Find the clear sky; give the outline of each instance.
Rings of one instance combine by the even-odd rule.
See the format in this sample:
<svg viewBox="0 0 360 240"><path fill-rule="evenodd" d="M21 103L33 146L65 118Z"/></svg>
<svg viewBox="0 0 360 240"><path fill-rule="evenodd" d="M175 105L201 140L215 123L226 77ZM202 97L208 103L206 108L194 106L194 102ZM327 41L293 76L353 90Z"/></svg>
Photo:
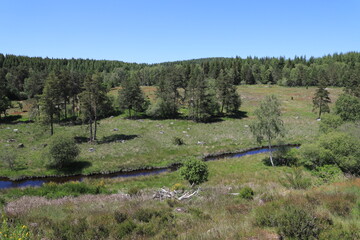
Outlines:
<svg viewBox="0 0 360 240"><path fill-rule="evenodd" d="M228 0L131 0L125 1L117 0L0 0L1 19L0 24L0 53L55 58L81 58L119 60L128 62L151 63L209 57L215 57L280 56L291 57L304 55L317 57L337 52L360 51L360 0L354 0Z"/></svg>

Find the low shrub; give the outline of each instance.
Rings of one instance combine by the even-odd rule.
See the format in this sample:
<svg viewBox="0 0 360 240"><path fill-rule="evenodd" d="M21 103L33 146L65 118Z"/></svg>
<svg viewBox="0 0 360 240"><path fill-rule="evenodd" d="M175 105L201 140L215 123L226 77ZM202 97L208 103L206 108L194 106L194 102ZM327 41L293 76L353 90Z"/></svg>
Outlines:
<svg viewBox="0 0 360 240"><path fill-rule="evenodd" d="M114 217L117 223L121 223L128 219L128 218L127 214L119 211L115 211L114 213Z"/></svg>
<svg viewBox="0 0 360 240"><path fill-rule="evenodd" d="M239 197L243 198L244 199L249 199L247 200L253 199L254 193L253 189L249 187L246 187L242 188L239 192Z"/></svg>
<svg viewBox="0 0 360 240"><path fill-rule="evenodd" d="M360 239L360 228L359 224L351 224L347 225L337 224L329 228L325 231L322 232L319 237L320 240L338 239L345 240L349 240Z"/></svg>
<svg viewBox="0 0 360 240"><path fill-rule="evenodd" d="M324 215L320 215L316 214L312 208L296 204L296 205L286 201L279 201L275 203L270 203L256 209L254 219L255 217L255 225L263 227L275 227L279 235L291 239L317 239L322 231L332 224L332 220L328 216Z"/></svg>
<svg viewBox="0 0 360 240"><path fill-rule="evenodd" d="M103 187L94 185L87 184L83 182L67 182L62 184L58 184L51 182L50 183L46 183L41 187L30 187L22 189L16 188L6 190L8 196L12 197L31 196L40 196L48 198L60 198L66 196L77 196L85 194L94 194L111 193Z"/></svg>
<svg viewBox="0 0 360 240"><path fill-rule="evenodd" d="M174 145L180 146L185 144L182 138L176 137L174 137L172 142L173 142Z"/></svg>
<svg viewBox="0 0 360 240"><path fill-rule="evenodd" d="M312 185L312 183L311 179L305 176L302 169L297 167L298 168L293 168L291 172L287 173L285 173L285 176L279 180L282 185L288 188L299 189L306 189Z"/></svg>
<svg viewBox="0 0 360 240"><path fill-rule="evenodd" d="M160 216L160 212L156 210L150 209L139 209L134 215L134 219L135 219L142 222L150 222L153 217L157 217Z"/></svg>
<svg viewBox="0 0 360 240"><path fill-rule="evenodd" d="M206 163L200 160L195 158L192 158L185 161L183 166L180 169L180 175L192 185L194 184L197 185L202 183L208 180L209 170L208 172L208 167Z"/></svg>
<svg viewBox="0 0 360 240"><path fill-rule="evenodd" d="M80 149L79 148L75 143L74 139L73 138L61 137L56 137L50 145L50 149L49 151L51 158L51 160L49 166L54 168L61 169L65 166L68 165L76 159L80 153Z"/></svg>
<svg viewBox="0 0 360 240"><path fill-rule="evenodd" d="M127 220L118 225L117 230L117 237L120 239L122 239L128 235L130 235L137 227L137 226L134 222L130 220Z"/></svg>
<svg viewBox="0 0 360 240"><path fill-rule="evenodd" d="M341 170L338 166L334 165L326 165L317 167L316 168L313 172L313 174L319 178L321 184L322 183L330 183L340 179L343 175L342 171Z"/></svg>
<svg viewBox="0 0 360 240"><path fill-rule="evenodd" d="M140 188L138 187L132 187L128 190L128 194L131 196L136 196L140 194Z"/></svg>
<svg viewBox="0 0 360 240"><path fill-rule="evenodd" d="M10 221L7 217L3 216L2 215L2 220L0 224L0 239L17 239L28 240L32 239L32 235L28 227L19 223L14 223Z"/></svg>

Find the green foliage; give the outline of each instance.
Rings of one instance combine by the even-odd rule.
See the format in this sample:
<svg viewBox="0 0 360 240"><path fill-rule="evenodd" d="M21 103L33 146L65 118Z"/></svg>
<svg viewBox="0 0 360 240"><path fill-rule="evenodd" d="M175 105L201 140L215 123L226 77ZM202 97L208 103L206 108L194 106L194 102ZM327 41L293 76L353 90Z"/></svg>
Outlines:
<svg viewBox="0 0 360 240"><path fill-rule="evenodd" d="M298 149L289 147L284 145L285 146L282 146L278 147L276 151L274 151L273 156L274 154L273 159L274 165L279 166L294 166L298 165ZM269 159L267 158L265 158L265 163L266 165L270 165Z"/></svg>
<svg viewBox="0 0 360 240"><path fill-rule="evenodd" d="M358 146L360 145L360 141L344 133L338 132L333 132L320 137L319 142L320 147L319 150L320 152L324 152L323 155L333 163L337 165L343 172L347 173L360 174L360 151Z"/></svg>
<svg viewBox="0 0 360 240"><path fill-rule="evenodd" d="M54 139L49 148L50 148L49 152L51 157L51 164L50 162L51 167L56 167L54 168L60 169L76 160L76 159L80 153L80 149L79 148L75 143L75 142L72 138L62 137L58 137Z"/></svg>
<svg viewBox="0 0 360 240"><path fill-rule="evenodd" d="M158 217L162 214L158 211L153 209L140 208L134 215L134 219L135 219L141 222L150 222L153 217Z"/></svg>
<svg viewBox="0 0 360 240"><path fill-rule="evenodd" d="M215 96L209 87L208 82L205 78L203 70L198 66L196 66L191 73L191 76L187 88L186 94L189 111L188 116L191 119L198 122L205 122L207 121L218 112L219 106L215 100Z"/></svg>
<svg viewBox="0 0 360 240"><path fill-rule="evenodd" d="M174 137L173 140L173 144L176 145L181 146L179 145L184 145L185 144L182 138L176 137Z"/></svg>
<svg viewBox="0 0 360 240"><path fill-rule="evenodd" d="M259 226L271 227L275 227L278 234L284 237L291 239L318 239L319 235L333 222L326 216L321 216L316 214L311 208L285 202L279 202L267 204L262 207L256 209L255 214L255 223Z"/></svg>
<svg viewBox="0 0 360 240"><path fill-rule="evenodd" d="M16 156L15 151L11 150L13 151L7 150L5 150L0 152L0 162L1 162L3 166L7 166L10 170L14 170L15 169L16 161Z"/></svg>
<svg viewBox="0 0 360 240"><path fill-rule="evenodd" d="M260 108L256 109L254 113L257 119L257 120L253 122L250 126L250 130L260 144L264 139L268 142L269 148L271 148L271 141L278 136L284 136L284 129L283 122L280 118L281 115L280 104L279 100L274 95L270 95L265 97L265 99L261 101ZM272 158L272 153L273 152L269 151L271 164L274 165Z"/></svg>
<svg viewBox="0 0 360 240"><path fill-rule="evenodd" d="M253 199L254 193L253 189L249 187L246 187L242 188L239 192L239 197L243 198L244 199Z"/></svg>
<svg viewBox="0 0 360 240"><path fill-rule="evenodd" d="M89 184L82 182L69 182L62 184L58 184L51 182L42 185L41 187L30 187L22 189L16 188L11 189L7 190L7 195L14 198L18 198L22 196L39 196L53 199L62 197L67 196L79 196L85 194L94 194L111 193L102 186Z"/></svg>
<svg viewBox="0 0 360 240"><path fill-rule="evenodd" d="M128 215L125 213L119 211L115 211L114 216L115 219L118 224L119 222L119 224L124 222L124 221L128 219Z"/></svg>
<svg viewBox="0 0 360 240"><path fill-rule="evenodd" d="M128 194L131 196L135 196L139 195L140 191L140 188L138 187L132 187L128 190Z"/></svg>
<svg viewBox="0 0 360 240"><path fill-rule="evenodd" d="M19 239L24 240L28 240L32 239L32 235L29 229L26 225L22 225L18 223L14 223L4 216L2 216L1 221L2 219L0 226L0 239L3 240L7 240L14 239L18 240Z"/></svg>
<svg viewBox="0 0 360 240"><path fill-rule="evenodd" d="M349 240L360 239L360 226L353 223L345 225L346 224L336 224L330 228L327 229L327 231L322 232L319 239L324 240L334 239Z"/></svg>
<svg viewBox="0 0 360 240"><path fill-rule="evenodd" d="M192 185L193 184L197 185L202 183L208 180L209 170L208 172L208 167L206 163L198 159L194 158L189 158L191 159L186 160L183 165L180 169L180 175Z"/></svg>
<svg viewBox="0 0 360 240"><path fill-rule="evenodd" d="M117 227L117 236L120 240L121 239L132 233L136 228L137 226L134 222L130 220L127 220L123 222Z"/></svg>
<svg viewBox="0 0 360 240"><path fill-rule="evenodd" d="M342 171L341 170L338 166L334 165L324 165L322 166L318 166L313 172L313 174L319 178L322 184L323 183L329 183L334 182L340 179L343 175Z"/></svg>
<svg viewBox="0 0 360 240"><path fill-rule="evenodd" d="M149 103L145 98L144 94L140 88L140 84L137 80L133 78L130 78L122 82L122 87L120 91L119 89L119 100L120 108L123 110L128 110L129 114L130 119L131 117L131 111L133 110L136 112L144 112L147 108L149 104Z"/></svg>
<svg viewBox="0 0 360 240"><path fill-rule="evenodd" d="M336 129L343 124L343 122L342 118L338 115L329 114L325 114L321 119L319 127L319 131L322 133L327 133L331 131Z"/></svg>
<svg viewBox="0 0 360 240"><path fill-rule="evenodd" d="M303 169L296 167L297 168L292 168L292 171L288 173L285 173L285 175L280 181L284 186L288 188L299 189L306 189L312 185L311 179L305 176L303 170Z"/></svg>
<svg viewBox="0 0 360 240"><path fill-rule="evenodd" d="M313 99L313 111L316 111L314 110L319 109L319 113L318 118L320 118L322 113L326 113L325 112L329 113L330 111L328 104L331 103L331 99L329 97L329 93L326 88L323 84L321 84L316 91L314 96Z"/></svg>
<svg viewBox="0 0 360 240"><path fill-rule="evenodd" d="M345 121L353 121L360 120L360 99L357 97L347 94L341 94L335 103L335 112Z"/></svg>
<svg viewBox="0 0 360 240"><path fill-rule="evenodd" d="M238 111L241 104L241 100L239 95L238 95L236 91L236 87L233 85L234 79L230 72L221 70L217 79L216 80L216 95L218 100L220 104L220 111L222 114L224 110L228 113L235 113Z"/></svg>

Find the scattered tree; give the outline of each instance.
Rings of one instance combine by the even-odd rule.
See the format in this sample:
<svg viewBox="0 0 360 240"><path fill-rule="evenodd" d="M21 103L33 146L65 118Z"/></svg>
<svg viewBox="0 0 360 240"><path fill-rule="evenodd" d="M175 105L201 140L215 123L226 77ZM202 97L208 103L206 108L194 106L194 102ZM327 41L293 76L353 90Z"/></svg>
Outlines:
<svg viewBox="0 0 360 240"><path fill-rule="evenodd" d="M319 113L318 117L320 120L321 114L326 112L329 113L330 111L329 105L327 104L331 103L331 99L329 97L329 93L325 86L322 83L317 89L313 98L313 106L314 104L313 111L314 111L317 109L319 109Z"/></svg>
<svg viewBox="0 0 360 240"><path fill-rule="evenodd" d="M58 137L56 138L55 138L50 146L50 152L51 160L52 160L50 165L53 167L60 169L74 161L78 156L80 154L80 150L73 139L65 137Z"/></svg>
<svg viewBox="0 0 360 240"><path fill-rule="evenodd" d="M209 172L206 163L198 159L194 158L190 158L184 162L184 164L180 169L180 175L192 185L194 184L197 185L202 183L208 180L208 178Z"/></svg>
<svg viewBox="0 0 360 240"><path fill-rule="evenodd" d="M260 143L264 140L267 141L269 150L270 161L273 167L274 165L272 155L272 140L279 136L283 136L285 132L283 122L280 117L281 117L280 103L278 99L273 95L264 97L266 98L261 102L259 109L255 110L255 115L258 119L250 125L250 129L252 133L256 138L258 143Z"/></svg>
<svg viewBox="0 0 360 240"><path fill-rule="evenodd" d="M134 109L135 113L137 112L141 112L145 111L148 106L148 101L146 101L145 97L140 87L139 81L138 81L134 78L130 78L128 79L123 81L122 84L122 88L119 92L119 100L120 108L123 110L128 110L129 116L131 119L131 113Z"/></svg>
<svg viewBox="0 0 360 240"><path fill-rule="evenodd" d="M353 121L360 120L360 98L347 94L341 94L335 103L335 112L345 121Z"/></svg>

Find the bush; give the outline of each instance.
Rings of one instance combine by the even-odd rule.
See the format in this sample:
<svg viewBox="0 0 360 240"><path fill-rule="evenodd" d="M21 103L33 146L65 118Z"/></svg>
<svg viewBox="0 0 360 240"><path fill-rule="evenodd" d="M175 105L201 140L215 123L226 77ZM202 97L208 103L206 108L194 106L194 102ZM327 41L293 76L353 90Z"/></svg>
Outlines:
<svg viewBox="0 0 360 240"><path fill-rule="evenodd" d="M279 202L275 203L270 203L256 209L255 214L255 224L262 227L275 227L279 235L291 239L317 239L322 231L327 228L327 226L332 224L331 219L327 216L321 216L316 214L311 208L299 205L292 204L288 202Z"/></svg>
<svg viewBox="0 0 360 240"><path fill-rule="evenodd" d="M325 166L320 166L316 168L313 172L313 174L319 178L322 184L323 183L330 183L340 179L343 175L342 171L341 170L338 166L334 165L323 165Z"/></svg>
<svg viewBox="0 0 360 240"><path fill-rule="evenodd" d="M3 165L7 166L10 170L14 170L16 162L16 156L14 152L14 151L5 150L0 153L0 161Z"/></svg>
<svg viewBox="0 0 360 240"><path fill-rule="evenodd" d="M160 212L159 212L155 210L149 209L139 209L134 215L134 219L135 219L142 222L150 222L150 221L153 217L157 217L160 216Z"/></svg>
<svg viewBox="0 0 360 240"><path fill-rule="evenodd" d="M50 154L52 161L50 165L53 167L60 169L74 161L80 153L80 150L72 138L63 137L59 137L54 140L50 146Z"/></svg>
<svg viewBox="0 0 360 240"><path fill-rule="evenodd" d="M119 239L123 239L126 236L132 233L136 228L137 227L135 223L130 220L126 220L120 224L119 225L117 229L117 236Z"/></svg>
<svg viewBox="0 0 360 240"><path fill-rule="evenodd" d="M275 166L296 166L298 163L298 149L289 147L287 146L280 146L273 154L273 161ZM265 158L263 161L265 165L271 166L271 163L269 158Z"/></svg>
<svg viewBox="0 0 360 240"><path fill-rule="evenodd" d="M117 223L121 223L128 219L128 218L127 214L123 213L124 212L115 211L114 216L115 219Z"/></svg>
<svg viewBox="0 0 360 240"><path fill-rule="evenodd" d="M173 140L173 144L176 145L181 146L179 145L184 145L184 143L183 139L182 139L178 137L174 137Z"/></svg>
<svg viewBox="0 0 360 240"><path fill-rule="evenodd" d="M128 190L128 194L131 196L135 196L139 195L140 191L140 188L138 187L132 187Z"/></svg>
<svg viewBox="0 0 360 240"><path fill-rule="evenodd" d="M208 167L205 162L195 158L190 158L192 159L188 159L180 169L180 175L192 185L194 184L197 185L202 183L208 180L208 174L209 176Z"/></svg>
<svg viewBox="0 0 360 240"><path fill-rule="evenodd" d="M321 119L319 127L319 131L322 133L326 133L331 132L331 131L336 129L343 124L343 120L342 119L339 115L329 114L324 114Z"/></svg>
<svg viewBox="0 0 360 240"><path fill-rule="evenodd" d="M318 150L325 152L324 157L328 162L336 164L343 172L348 173L356 174L360 174L360 150L358 146L360 145L360 141L357 139L348 135L349 134L338 132L332 132L322 136L319 140L320 149Z"/></svg>
<svg viewBox="0 0 360 240"><path fill-rule="evenodd" d="M19 224L20 223L14 223L7 218L3 216L0 223L0 239L19 239L28 240L32 239L32 235L27 226Z"/></svg>
<svg viewBox="0 0 360 240"><path fill-rule="evenodd" d="M348 94L343 94L342 93L335 103L335 112L345 121L351 121L360 120L360 99L356 97L352 96Z"/></svg>
<svg viewBox="0 0 360 240"><path fill-rule="evenodd" d="M249 187L245 187L241 189L239 193L239 196L244 199L253 199L254 193L253 189Z"/></svg>
<svg viewBox="0 0 360 240"><path fill-rule="evenodd" d="M279 180L284 186L288 188L299 189L305 189L311 186L311 179L304 176L303 171L301 168L293 168L291 172L284 175L286 176Z"/></svg>

